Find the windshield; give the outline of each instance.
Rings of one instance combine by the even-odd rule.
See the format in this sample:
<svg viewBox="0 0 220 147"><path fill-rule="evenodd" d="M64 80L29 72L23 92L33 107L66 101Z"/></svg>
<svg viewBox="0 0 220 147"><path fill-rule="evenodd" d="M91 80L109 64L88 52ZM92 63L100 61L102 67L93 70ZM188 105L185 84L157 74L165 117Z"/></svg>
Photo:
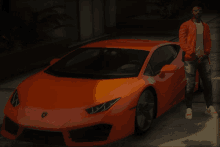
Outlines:
<svg viewBox="0 0 220 147"><path fill-rule="evenodd" d="M138 76L139 73L146 58L149 53L149 51L129 49L103 48L79 48L68 55L50 67L44 72L51 74L55 76L65 77L80 78L102 79L109 78L114 78L133 77Z"/></svg>

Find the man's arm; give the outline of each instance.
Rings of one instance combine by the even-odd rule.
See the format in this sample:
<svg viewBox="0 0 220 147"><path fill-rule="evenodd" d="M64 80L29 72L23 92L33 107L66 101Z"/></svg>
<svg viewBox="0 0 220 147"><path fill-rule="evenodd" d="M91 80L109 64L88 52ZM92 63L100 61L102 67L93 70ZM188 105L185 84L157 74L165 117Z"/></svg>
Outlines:
<svg viewBox="0 0 220 147"><path fill-rule="evenodd" d="M206 36L205 42L206 40L206 45L204 49L205 56L206 54L208 56L210 54L211 48L211 40L210 29L207 23L206 25L206 34L205 38Z"/></svg>
<svg viewBox="0 0 220 147"><path fill-rule="evenodd" d="M191 55L193 52L192 48L191 50L192 47L191 46L187 44L187 38L188 30L187 25L183 23L180 27L179 32L179 40L181 49L187 54Z"/></svg>

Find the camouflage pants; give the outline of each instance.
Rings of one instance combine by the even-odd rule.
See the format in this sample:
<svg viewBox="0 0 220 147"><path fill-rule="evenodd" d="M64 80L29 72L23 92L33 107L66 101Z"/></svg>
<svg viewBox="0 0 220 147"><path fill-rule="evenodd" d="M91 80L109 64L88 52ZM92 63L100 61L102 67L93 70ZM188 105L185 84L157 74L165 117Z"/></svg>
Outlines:
<svg viewBox="0 0 220 147"><path fill-rule="evenodd" d="M213 104L212 91L211 75L211 71L209 63L207 56L203 58L199 64L198 60L199 59L197 59L193 61L184 61L184 63L185 75L187 83L185 93L185 99L187 108L192 108L192 102L195 85L195 82L196 72L198 68L199 75L202 81L204 88L204 96L206 103L207 107L208 107Z"/></svg>

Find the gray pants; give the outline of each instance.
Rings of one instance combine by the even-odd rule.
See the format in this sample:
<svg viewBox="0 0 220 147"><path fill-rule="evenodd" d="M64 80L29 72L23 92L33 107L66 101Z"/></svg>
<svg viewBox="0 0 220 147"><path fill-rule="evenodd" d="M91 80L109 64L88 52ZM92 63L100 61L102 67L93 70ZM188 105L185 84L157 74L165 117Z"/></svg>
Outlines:
<svg viewBox="0 0 220 147"><path fill-rule="evenodd" d="M192 102L195 85L196 70L198 69L199 75L202 81L204 88L204 97L206 102L207 108L211 105L213 104L212 91L211 75L211 71L209 63L207 56L203 58L199 64L198 61L198 57L196 60L192 61L184 61L185 76L186 78L187 83L185 93L185 99L187 108L192 108Z"/></svg>

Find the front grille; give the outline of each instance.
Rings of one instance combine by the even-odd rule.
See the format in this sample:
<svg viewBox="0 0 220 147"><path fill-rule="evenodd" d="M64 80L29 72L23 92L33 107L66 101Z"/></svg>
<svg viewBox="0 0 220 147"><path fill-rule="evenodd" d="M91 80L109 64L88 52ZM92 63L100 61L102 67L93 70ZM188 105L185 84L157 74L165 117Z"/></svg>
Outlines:
<svg viewBox="0 0 220 147"><path fill-rule="evenodd" d="M42 144L55 145L65 145L65 142L63 137L62 132L43 131L31 129L24 129L22 133L18 138L18 140L24 141L31 142L38 144Z"/></svg>
<svg viewBox="0 0 220 147"><path fill-rule="evenodd" d="M70 139L71 137L72 141L79 142L85 142L102 141L107 140L108 137L112 127L112 125L104 124L101 124L97 125L89 127L73 130L69 131Z"/></svg>
<svg viewBox="0 0 220 147"><path fill-rule="evenodd" d="M16 135L17 135L17 133L19 128L18 124L14 123L12 120L7 117L5 117L5 130L10 133Z"/></svg>

